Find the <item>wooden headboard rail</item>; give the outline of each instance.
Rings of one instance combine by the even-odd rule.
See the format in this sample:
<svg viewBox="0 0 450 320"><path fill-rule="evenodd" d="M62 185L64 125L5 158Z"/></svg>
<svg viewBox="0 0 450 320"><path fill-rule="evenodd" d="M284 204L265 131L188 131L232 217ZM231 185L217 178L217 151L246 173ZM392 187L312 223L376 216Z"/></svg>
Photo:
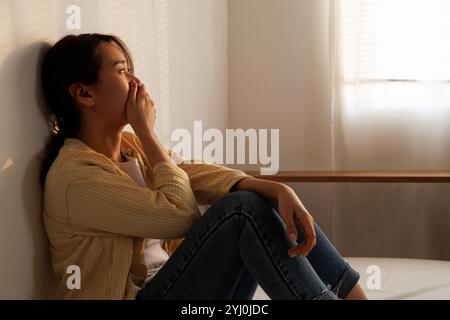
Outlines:
<svg viewBox="0 0 450 320"><path fill-rule="evenodd" d="M254 171L246 171L246 173L257 178L281 182L345 182L349 183L353 182L358 183L446 183L450 182L450 171L287 171L279 172L274 175L261 175L260 172Z"/></svg>

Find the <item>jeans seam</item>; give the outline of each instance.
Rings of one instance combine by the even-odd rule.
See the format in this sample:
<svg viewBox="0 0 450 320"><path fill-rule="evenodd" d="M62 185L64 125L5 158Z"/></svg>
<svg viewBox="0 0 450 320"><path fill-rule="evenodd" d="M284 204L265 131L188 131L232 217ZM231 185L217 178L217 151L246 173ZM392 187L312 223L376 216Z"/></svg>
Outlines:
<svg viewBox="0 0 450 320"><path fill-rule="evenodd" d="M265 250L269 253L269 255L270 259L274 265L276 270L278 270L280 276L292 292L298 299L303 300L297 293L296 291L292 286L290 282L285 276L284 272L280 266L278 262L273 256L271 250L270 250L268 245L265 241L265 238L259 233L258 224L253 218L253 216L245 211L246 210L241 210L242 213L246 216L247 216L250 221L255 232L260 239L264 245ZM288 272L287 270L284 271Z"/></svg>
<svg viewBox="0 0 450 320"><path fill-rule="evenodd" d="M350 276L351 270L350 266L347 262L344 270L342 275L335 286L335 288L333 291L339 298L339 291L340 291L342 286L349 276ZM346 297L341 297L344 298Z"/></svg>
<svg viewBox="0 0 450 320"><path fill-rule="evenodd" d="M342 285L344 278L345 280L347 270L347 266L346 268L343 275L341 277L338 282L336 287L333 291L338 297L339 295L339 291Z"/></svg>
<svg viewBox="0 0 450 320"><path fill-rule="evenodd" d="M326 285L328 286L324 289L323 290L320 294L320 295L312 299L313 300L322 300L322 299L326 294L331 293L329 294L334 294L333 291L330 290L331 286L330 285Z"/></svg>
<svg viewBox="0 0 450 320"><path fill-rule="evenodd" d="M203 244L209 237L220 225L226 221L231 218L236 214L243 214L251 223L251 225L255 232L258 237L262 242L266 251L269 255L269 258L272 262L275 268L278 272L282 280L284 281L295 297L300 300L303 300L292 286L289 280L285 276L284 272L289 273L287 270L283 271L278 261L274 258L272 253L269 247L264 238L260 233L259 226L251 214L242 209L242 204L240 204L238 208L234 210L217 220L208 231L201 240L199 245L196 246L195 249L190 252L185 260L184 264L178 269L176 274L173 280L169 284L163 291L160 298L163 298L167 295L169 291L177 281L184 270L189 263L193 258L198 250L202 247Z"/></svg>

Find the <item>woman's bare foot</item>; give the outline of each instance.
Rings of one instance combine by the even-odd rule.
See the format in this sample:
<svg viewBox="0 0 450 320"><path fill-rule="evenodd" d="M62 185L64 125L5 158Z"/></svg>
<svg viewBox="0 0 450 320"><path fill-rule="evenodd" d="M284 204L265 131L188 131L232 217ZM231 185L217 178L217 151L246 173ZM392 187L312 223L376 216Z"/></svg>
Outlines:
<svg viewBox="0 0 450 320"><path fill-rule="evenodd" d="M357 283L347 295L344 299L345 300L368 300L368 299L361 287L358 283Z"/></svg>

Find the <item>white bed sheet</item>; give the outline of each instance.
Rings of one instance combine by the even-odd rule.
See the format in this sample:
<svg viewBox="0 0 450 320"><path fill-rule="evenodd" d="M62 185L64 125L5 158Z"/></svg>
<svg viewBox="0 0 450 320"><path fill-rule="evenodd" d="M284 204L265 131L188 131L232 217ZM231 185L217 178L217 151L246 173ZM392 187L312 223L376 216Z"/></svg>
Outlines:
<svg viewBox="0 0 450 320"><path fill-rule="evenodd" d="M360 273L361 277L359 283L363 288L369 299L380 300L388 300L393 299L408 300L412 299L425 300L433 299L446 300L450 299L450 261L443 261L412 259L390 258L357 258L350 257L346 259L353 268ZM374 274L369 267L374 265L378 267L380 278L380 289L376 288L373 278ZM269 298L259 285L253 300L268 300Z"/></svg>

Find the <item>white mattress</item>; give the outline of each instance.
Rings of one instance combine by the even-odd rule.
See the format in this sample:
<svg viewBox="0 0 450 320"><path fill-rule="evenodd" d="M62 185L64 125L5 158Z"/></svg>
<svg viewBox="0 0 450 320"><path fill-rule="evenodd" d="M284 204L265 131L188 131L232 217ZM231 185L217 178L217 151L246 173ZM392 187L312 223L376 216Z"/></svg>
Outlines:
<svg viewBox="0 0 450 320"><path fill-rule="evenodd" d="M350 265L361 274L360 283L369 299L381 300L396 299L418 299L422 300L435 299L450 299L450 261L442 261L411 259L389 258L346 258ZM265 300L269 299L265 292L259 286L254 297L255 300ZM373 281L375 275L372 270L379 270L380 278L378 290L377 283ZM374 265L378 266L371 270L369 267Z"/></svg>

